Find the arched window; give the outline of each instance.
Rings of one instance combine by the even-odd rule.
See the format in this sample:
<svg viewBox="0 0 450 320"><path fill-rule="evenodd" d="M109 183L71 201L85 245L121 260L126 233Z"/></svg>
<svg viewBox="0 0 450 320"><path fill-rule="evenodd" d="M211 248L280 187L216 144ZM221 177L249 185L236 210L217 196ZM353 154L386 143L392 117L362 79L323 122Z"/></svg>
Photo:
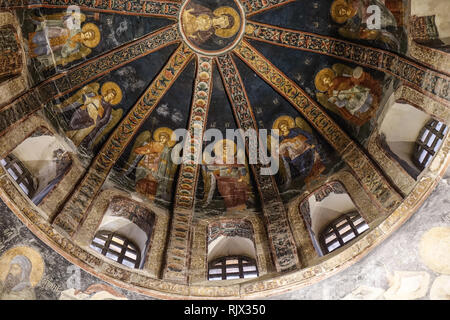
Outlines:
<svg viewBox="0 0 450 320"><path fill-rule="evenodd" d="M131 241L125 237L113 232L109 231L99 231L95 236L93 241L91 245L92 248L108 258L113 260L126 266L134 268L139 268L141 258L141 254L137 246Z"/></svg>
<svg viewBox="0 0 450 320"><path fill-rule="evenodd" d="M365 231L369 229L369 227L365 221L357 211L354 211L343 215L333 221L321 232L319 238L320 244L325 254L329 253L337 249L358 236Z"/></svg>
<svg viewBox="0 0 450 320"><path fill-rule="evenodd" d="M47 195L58 185L70 168L72 164L72 159L70 154L54 135L44 127L39 127L35 131L12 150L5 158L0 161L13 180L16 181L19 186L35 205L40 205Z"/></svg>
<svg viewBox="0 0 450 320"><path fill-rule="evenodd" d="M245 278L254 278L258 276L258 271L257 266L255 260L244 256L227 256L216 259L209 264L208 273L208 280L227 280Z"/></svg>
<svg viewBox="0 0 450 320"><path fill-rule="evenodd" d="M37 186L33 179L32 175L29 171L22 163L18 158L11 154L10 154L3 159L0 160L0 161L4 168L23 191L29 198L32 198L36 192Z"/></svg>
<svg viewBox="0 0 450 320"><path fill-rule="evenodd" d="M379 129L380 136L378 142L381 148L385 150L389 157L396 161L412 178L417 179L424 167L418 163L415 159L418 137L422 137L428 124L434 121L430 115L415 107L409 104L396 102L388 108ZM422 154L425 157L427 153Z"/></svg>
<svg viewBox="0 0 450 320"><path fill-rule="evenodd" d="M445 124L436 120L432 119L425 125L419 134L416 142L416 146L413 158L414 164L423 170L428 166L436 152L438 151L447 132L448 128Z"/></svg>

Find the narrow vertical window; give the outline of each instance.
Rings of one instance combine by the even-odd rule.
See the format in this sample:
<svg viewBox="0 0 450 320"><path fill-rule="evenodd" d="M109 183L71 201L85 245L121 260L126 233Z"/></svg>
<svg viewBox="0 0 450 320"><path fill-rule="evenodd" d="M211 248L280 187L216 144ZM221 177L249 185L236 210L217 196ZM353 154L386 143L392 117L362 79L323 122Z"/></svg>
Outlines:
<svg viewBox="0 0 450 320"><path fill-rule="evenodd" d="M433 119L428 122L421 131L417 139L416 144L415 152L413 158L414 163L418 168L422 170L426 168L430 163L433 157L439 149L448 130L448 127L443 123Z"/></svg>

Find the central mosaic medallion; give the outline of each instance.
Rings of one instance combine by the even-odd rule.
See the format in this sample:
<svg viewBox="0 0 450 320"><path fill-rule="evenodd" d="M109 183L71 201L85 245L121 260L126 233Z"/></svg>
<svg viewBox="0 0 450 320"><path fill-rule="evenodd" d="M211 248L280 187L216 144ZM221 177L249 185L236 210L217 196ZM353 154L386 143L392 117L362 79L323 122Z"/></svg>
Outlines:
<svg viewBox="0 0 450 320"><path fill-rule="evenodd" d="M244 9L238 1L232 0L187 0L183 5L180 11L179 24L180 30L184 40L192 50L205 55L219 55L233 49L243 36L245 23L245 16Z"/></svg>

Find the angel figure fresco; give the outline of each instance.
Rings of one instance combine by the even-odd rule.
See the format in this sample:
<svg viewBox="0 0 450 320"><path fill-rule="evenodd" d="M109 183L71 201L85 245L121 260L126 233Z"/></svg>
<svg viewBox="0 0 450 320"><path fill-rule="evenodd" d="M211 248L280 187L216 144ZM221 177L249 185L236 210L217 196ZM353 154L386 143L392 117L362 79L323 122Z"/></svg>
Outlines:
<svg viewBox="0 0 450 320"><path fill-rule="evenodd" d="M227 6L220 7L213 11L205 7L191 1L183 12L182 15L182 24L184 32L188 38L198 44L202 44L214 35L215 35L221 38L229 38L234 36L239 30L241 23L239 13L234 9Z"/></svg>
<svg viewBox="0 0 450 320"><path fill-rule="evenodd" d="M318 72L315 78L315 86L318 91L317 96L318 101L325 107L338 114L345 119L356 125L361 126L372 118L379 106L382 89L378 81L360 67L353 68L340 64L336 64L329 68L325 68Z"/></svg>
<svg viewBox="0 0 450 320"><path fill-rule="evenodd" d="M153 140L149 131L145 131L140 134L136 140L132 153L129 160L131 164L131 168L136 168L135 177L135 188L137 192L153 201L156 197L168 201L171 199L173 179L177 166L173 162L171 156L172 149L176 142L173 138L171 129L166 127L160 127L153 132Z"/></svg>
<svg viewBox="0 0 450 320"><path fill-rule="evenodd" d="M70 13L63 13L53 14L41 17L33 17L32 22L37 25L36 30L29 34L28 45L30 53L30 57L34 58L40 62L44 69L54 66L61 65L63 66L71 62L82 59L91 53L91 49L96 47L100 43L101 35L99 28L93 23L85 23L82 27L81 24L87 19L84 14L74 12Z"/></svg>
<svg viewBox="0 0 450 320"><path fill-rule="evenodd" d="M88 150L98 143L100 139L114 127L122 117L123 111L121 108L117 109L112 108L121 102L123 93L120 87L115 82L105 82L100 88L100 84L96 82L87 85L80 90L74 95L66 100L62 103L56 106L57 112L64 113L75 109L70 118L66 132L67 137L72 140L75 146L81 146Z"/></svg>
<svg viewBox="0 0 450 320"><path fill-rule="evenodd" d="M366 40L373 40L380 41L386 44L392 49L399 49L400 44L396 36L387 30L397 28L397 23L394 16L392 14L382 3L377 0L334 0L331 6L331 16L334 22L344 25L338 29L338 33L347 39ZM370 28L367 24L373 14L372 12L367 12L368 7L375 4L382 12L379 29Z"/></svg>
<svg viewBox="0 0 450 320"><path fill-rule="evenodd" d="M303 177L305 182L308 183L321 174L326 169L323 164L315 142L315 137L313 136L311 127L302 119L298 117L294 120L291 116L284 115L276 119L273 124L272 129L279 129L279 138L280 140L278 150L275 150L275 155L278 154L280 161L280 173L285 188L289 187L295 177Z"/></svg>
<svg viewBox="0 0 450 320"><path fill-rule="evenodd" d="M224 139L216 142L213 148L215 157L204 159L206 164L202 165L202 175L205 188L204 197L204 205L208 205L211 201L214 195L216 188L223 200L228 211L242 210L247 208L247 201L249 200L251 191L250 182L250 177L247 163L245 161L244 150L238 150L236 145L232 140ZM205 152L205 157L209 156Z"/></svg>

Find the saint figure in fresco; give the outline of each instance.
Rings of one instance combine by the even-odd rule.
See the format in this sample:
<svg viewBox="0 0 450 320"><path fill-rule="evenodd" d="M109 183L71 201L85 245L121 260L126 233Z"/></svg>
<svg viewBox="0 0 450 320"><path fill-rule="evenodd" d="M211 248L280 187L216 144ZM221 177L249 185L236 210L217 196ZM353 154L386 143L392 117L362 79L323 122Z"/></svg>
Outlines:
<svg viewBox="0 0 450 320"><path fill-rule="evenodd" d="M326 68L318 72L315 78L315 86L318 91L317 96L318 101L327 108L356 125L360 126L367 122L375 113L380 103L380 99L382 91L381 87L377 81L360 67L353 68L340 64L336 64L331 68Z"/></svg>
<svg viewBox="0 0 450 320"><path fill-rule="evenodd" d="M293 178L298 177L304 177L307 184L313 179L322 173L325 169L315 145L315 139L312 134L312 130L303 119L298 117L295 121L291 116L281 116L273 123L273 129L278 129L280 142L277 152L280 158L280 173L283 179L284 186L287 187L291 184Z"/></svg>
<svg viewBox="0 0 450 320"><path fill-rule="evenodd" d="M33 286L31 285L30 278L32 270L32 262L24 255L16 255L10 262L9 266L9 270L7 275L4 281L0 281L0 300L35 300L36 298Z"/></svg>
<svg viewBox="0 0 450 320"><path fill-rule="evenodd" d="M172 149L176 142L172 136L173 131L170 128L162 127L155 130L153 137L153 141L149 141L145 145L135 148L133 152L137 155L135 162L137 162L135 179L136 183L136 191L141 194L152 200L156 197L169 201L171 197L173 178L176 170L176 166L173 162L171 156Z"/></svg>
<svg viewBox="0 0 450 320"><path fill-rule="evenodd" d="M377 0L336 0L332 3L331 10L332 19L337 23L344 25L339 28L339 33L344 37L349 39L364 40L373 40L380 41L388 45L390 49L399 49L400 44L395 35L389 31L397 28L397 23L394 16L391 13L382 3ZM380 25L379 29L370 28L366 23L370 20L374 12L368 12L367 10L370 5L376 5L381 10Z"/></svg>
<svg viewBox="0 0 450 320"><path fill-rule="evenodd" d="M85 23L81 28L81 24L86 18L83 14L77 13L62 13L58 14L54 14L42 17L34 17L32 20L37 26L35 31L29 34L28 44L31 58L36 58L44 68L59 65L65 65L69 63L83 58L91 53L91 49L97 46L100 42L101 36L99 28L93 23Z"/></svg>
<svg viewBox="0 0 450 320"><path fill-rule="evenodd" d="M242 210L247 208L247 201L249 200L251 188L248 168L243 153L238 151L235 143L230 140L224 139L215 143L214 148L215 157L202 166L202 172L205 189L205 205L209 204L214 194L216 187L228 210ZM239 158L244 161L238 161Z"/></svg>
<svg viewBox="0 0 450 320"><path fill-rule="evenodd" d="M186 7L182 14L182 21L183 31L189 39L199 44L203 43L215 35L221 38L229 38L234 36L238 32L241 23L239 14L236 10L228 6L220 7L213 11L205 7L191 1Z"/></svg>
<svg viewBox="0 0 450 320"><path fill-rule="evenodd" d="M94 142L106 129L111 127L110 122L116 123L120 120L120 116L123 110L113 110L113 106L119 104L122 99L122 91L116 83L112 82L107 82L102 85L101 91L99 83L94 83L87 85L70 98L66 100L61 104L56 106L59 112L64 113L71 110L76 109L70 119L66 133L68 138L77 146L82 146L87 149L91 148Z"/></svg>

